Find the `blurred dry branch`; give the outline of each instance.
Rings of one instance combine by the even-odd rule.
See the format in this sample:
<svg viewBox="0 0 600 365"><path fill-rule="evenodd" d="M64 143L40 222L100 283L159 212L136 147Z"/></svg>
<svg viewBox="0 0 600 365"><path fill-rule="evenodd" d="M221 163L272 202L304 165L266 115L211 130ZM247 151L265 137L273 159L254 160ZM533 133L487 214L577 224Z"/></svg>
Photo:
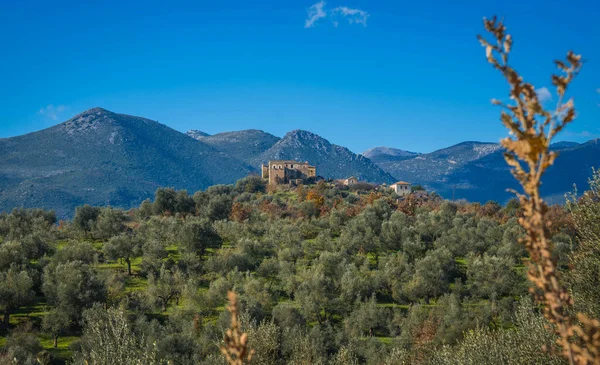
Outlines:
<svg viewBox="0 0 600 365"><path fill-rule="evenodd" d="M239 316L237 300L237 295L229 290L228 295L229 304L227 308L231 315L231 325L224 337L224 345L220 347L221 352L230 365L243 365L249 363L254 353L254 350L248 348L248 337L246 333L242 332L239 320Z"/></svg>
<svg viewBox="0 0 600 365"><path fill-rule="evenodd" d="M503 139L501 143L506 148L505 159L512 168L512 173L522 186L524 193L518 195L523 211L523 216L519 223L528 231L523 241L532 259L527 276L532 284L530 290L538 302L544 305L544 315L552 324L559 337L557 342L561 352L570 364L600 364L600 322L581 313L574 319L568 312L574 302L567 290L561 283L557 266L552 254L553 246L548 237L551 223L547 218L548 207L540 196L541 177L553 163L558 155L550 150L551 139L576 118L573 100L564 100L567 88L578 73L582 65L581 56L569 51L565 61L554 61L560 73L552 76L552 82L556 89L558 100L555 110L549 111L544 108L533 85L523 81L522 77L509 65L508 61L513 41L502 22L495 17L489 20L484 18L484 27L493 37L493 41L488 41L480 35L478 39L485 48L488 62L501 72L510 85L510 103L493 100L494 104L504 107L500 119L509 130L510 137Z"/></svg>

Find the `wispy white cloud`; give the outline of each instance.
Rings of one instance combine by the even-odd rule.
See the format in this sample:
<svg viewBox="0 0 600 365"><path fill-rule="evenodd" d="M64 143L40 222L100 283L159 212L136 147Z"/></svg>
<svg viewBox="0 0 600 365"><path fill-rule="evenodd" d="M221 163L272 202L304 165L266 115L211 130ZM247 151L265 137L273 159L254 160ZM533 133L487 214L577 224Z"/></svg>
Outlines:
<svg viewBox="0 0 600 365"><path fill-rule="evenodd" d="M553 98L551 93L547 87L543 87L535 90L538 96L539 101L542 103L549 101L551 101Z"/></svg>
<svg viewBox="0 0 600 365"><path fill-rule="evenodd" d="M365 28L367 25L367 21L369 14L363 10L357 9L353 9L343 6L335 8L331 11L332 16L340 15L341 16L348 19L350 24L362 24Z"/></svg>
<svg viewBox="0 0 600 365"><path fill-rule="evenodd" d="M336 28L339 24L339 19L342 18L347 19L349 24L360 24L366 27L369 15L365 10L349 8L345 6L339 6L330 10L325 9L326 2L321 1L314 4L308 9L308 17L305 22L305 28L310 28L314 27L315 23L321 19L329 17L332 23Z"/></svg>
<svg viewBox="0 0 600 365"><path fill-rule="evenodd" d="M52 104L50 104L45 107L39 110L39 114L49 118L54 121L58 120L60 116L67 108L65 105L58 105L56 106Z"/></svg>
<svg viewBox="0 0 600 365"><path fill-rule="evenodd" d="M325 11L324 12L325 1L321 1L311 6L308 10L308 19L306 19L305 24L305 28L309 28L313 27L315 22L322 18L325 18L327 15Z"/></svg>

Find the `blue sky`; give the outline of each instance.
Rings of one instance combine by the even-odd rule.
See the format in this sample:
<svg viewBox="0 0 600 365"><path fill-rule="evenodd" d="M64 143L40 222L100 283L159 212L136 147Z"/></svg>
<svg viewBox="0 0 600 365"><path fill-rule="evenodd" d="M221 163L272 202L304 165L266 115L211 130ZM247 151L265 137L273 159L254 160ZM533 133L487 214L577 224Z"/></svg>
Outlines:
<svg viewBox="0 0 600 365"><path fill-rule="evenodd" d="M0 92L0 137L8 137L46 128L94 106L157 120L178 130L199 129L209 133L254 128L281 136L292 129L307 129L358 152L380 145L425 152L467 140L496 141L506 134L499 121L499 109L489 104L490 99L506 97L507 87L501 76L486 63L484 52L474 37L482 31L482 16L503 15L510 32L515 39L513 65L538 88L551 87L549 76L554 69L552 61L572 49L588 60L571 90L580 116L561 139L581 141L600 137L600 30L600 3L596 0L582 0L568 4L552 0L452 1L443 0L421 1L330 0L310 10L317 0L219 1L27 1L3 0L0 5L0 69L2 73Z"/></svg>

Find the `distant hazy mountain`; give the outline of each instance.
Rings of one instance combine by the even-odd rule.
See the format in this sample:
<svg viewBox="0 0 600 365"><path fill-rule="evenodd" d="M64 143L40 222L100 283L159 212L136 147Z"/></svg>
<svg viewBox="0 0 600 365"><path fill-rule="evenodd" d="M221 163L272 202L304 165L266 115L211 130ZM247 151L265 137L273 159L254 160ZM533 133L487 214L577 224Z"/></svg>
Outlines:
<svg viewBox="0 0 600 365"><path fill-rule="evenodd" d="M439 190L447 196L451 196L451 187L455 186L455 197L476 201L496 200L502 202L510 199L513 195L505 190L509 188L521 191L504 160L502 153L499 151L479 160L471 162L451 174L447 179L446 187L439 186ZM570 144L561 149L559 144L552 146L560 153L554 165L550 167L547 173L542 180L541 192L544 198L551 203L565 203L564 193L573 191L573 185L577 185L579 191L582 192L588 188L588 179L592 173L592 168L600 168L600 140L596 139L582 144Z"/></svg>
<svg viewBox="0 0 600 365"><path fill-rule="evenodd" d="M372 161L376 163L384 162L399 161L411 158L419 155L419 153L407 151L399 149L387 147L376 147L365 151L362 155L368 158Z"/></svg>
<svg viewBox="0 0 600 365"><path fill-rule="evenodd" d="M434 190L446 198L464 199L483 202L490 200L495 200L504 203L514 195L506 189L520 189L503 158L504 149L497 143L464 142L454 146L400 161L386 160L378 162L379 166L399 179L423 185L430 190ZM600 168L600 150L597 139L583 144L572 142L560 142L553 144L552 148L560 153L555 165L550 168L543 181L542 192L547 200L554 203L564 203L564 194L572 190L575 183L581 191L587 188L587 180L591 175L592 167Z"/></svg>
<svg viewBox="0 0 600 365"><path fill-rule="evenodd" d="M206 135L199 135L190 130L187 134L205 143L210 145L216 149L225 152L230 155L248 163L253 163L254 159L267 150L280 140L280 138L260 130L251 129L247 130L221 133L210 136ZM252 167L258 169L257 165Z"/></svg>
<svg viewBox="0 0 600 365"><path fill-rule="evenodd" d="M401 160L387 160L383 159L377 164L383 169L394 176L398 179L425 184L429 184L432 182L444 182L447 176L455 170L460 168L471 161L477 160L487 155L495 152L501 149L501 145L494 143L472 142L464 142L453 146L435 151L431 153L418 155Z"/></svg>
<svg viewBox="0 0 600 365"><path fill-rule="evenodd" d="M38 207L55 209L59 216L72 214L74 207L85 203L100 205L108 204L126 208L139 204L142 200L152 196L158 186L171 186L192 191L220 183L230 183L248 174L251 169L248 165L188 136L149 119L113 113L100 108L94 108L78 115L66 122L44 130L21 136L0 140L0 210L9 210L15 207Z"/></svg>
<svg viewBox="0 0 600 365"><path fill-rule="evenodd" d="M311 132L300 130L295 130L287 134L270 148L252 160L252 164L257 166L269 160L286 159L301 161L307 161L317 166L317 174L327 178L345 178L354 176L363 181L381 183L394 181L394 177L384 171L370 160L362 155L355 154L346 148L332 144L325 139Z"/></svg>
<svg viewBox="0 0 600 365"><path fill-rule="evenodd" d="M562 149L573 148L579 146L580 144L576 142L564 141L560 141L562 142L556 142L552 144L551 143L551 148L556 149Z"/></svg>
<svg viewBox="0 0 600 365"><path fill-rule="evenodd" d="M149 119L115 113L95 107L51 128L17 137L0 139L0 211L8 211L15 207L37 207L56 210L60 217L72 215L75 207L82 204L107 205L129 208L152 196L157 188L170 186L192 192L216 184L230 184L250 173L257 173L261 163L277 159L307 161L317 166L317 174L329 178L343 178L355 176L364 181L379 183L406 180L436 191L445 197L464 198L475 201L495 200L504 202L511 197L505 188L518 188L503 159L501 146L495 143L465 142L427 154L418 154L392 148L378 147L358 155L315 134L300 130L293 131L280 138L259 130L249 130L209 135L200 131L190 131L186 135ZM585 143L561 142L552 145L561 155L544 180L542 191L551 202L562 202L564 193L571 190L574 183L584 190L592 167L600 167L600 148L599 139Z"/></svg>

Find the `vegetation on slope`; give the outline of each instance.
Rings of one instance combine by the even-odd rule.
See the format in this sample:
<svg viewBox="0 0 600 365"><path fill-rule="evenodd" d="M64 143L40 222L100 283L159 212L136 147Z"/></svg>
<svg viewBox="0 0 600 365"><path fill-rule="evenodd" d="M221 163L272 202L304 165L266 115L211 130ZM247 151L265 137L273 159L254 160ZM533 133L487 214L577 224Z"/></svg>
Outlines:
<svg viewBox="0 0 600 365"><path fill-rule="evenodd" d="M262 364L297 363L334 363L395 364L399 358L408 363L442 363L450 352L454 358L474 358L493 342L497 353L513 360L515 350L523 359L539 359L540 363L561 363L562 359L543 353L540 346L552 344L552 335L543 330L544 320L536 307L520 298L527 297L524 263L529 259L517 240L523 233L516 219L523 214L516 200L504 207L492 202L485 204L454 204L433 196L419 200L412 197L399 201L391 192L352 190L322 184L291 189L283 187L268 192L263 181L251 176L231 185L216 186L194 194L159 188L153 202L147 201L129 211L88 206L79 207L73 220L56 223L54 214L38 210L19 210L0 216L0 273L13 279L1 281L0 309L10 314L2 329L3 360L16 357L24 364L44 356L56 364L71 359L77 363L104 364L129 362L189 364L223 364L218 347L230 322L225 306L229 289L237 292L241 327L249 336L249 346L256 351L251 362ZM555 205L552 233L561 269L567 267L577 230L568 211Z"/></svg>

